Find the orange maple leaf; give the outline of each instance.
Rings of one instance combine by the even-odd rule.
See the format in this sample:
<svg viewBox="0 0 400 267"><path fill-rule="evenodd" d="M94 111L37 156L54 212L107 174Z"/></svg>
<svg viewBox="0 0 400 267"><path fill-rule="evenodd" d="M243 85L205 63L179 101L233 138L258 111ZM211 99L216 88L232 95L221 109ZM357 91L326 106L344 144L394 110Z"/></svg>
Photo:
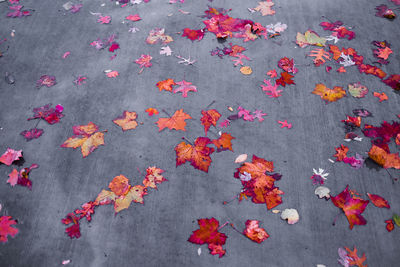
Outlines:
<svg viewBox="0 0 400 267"><path fill-rule="evenodd" d="M94 122L90 122L86 125L73 126L73 131L74 135L66 140L60 147L67 147L77 149L75 148L81 147L81 151L84 158L88 156L92 152L99 146L104 144L104 136L103 132L98 132L98 126L93 123Z"/></svg>
<svg viewBox="0 0 400 267"><path fill-rule="evenodd" d="M218 121L221 116L221 115L217 110L213 109L205 111L203 110L202 109L201 114L204 116L200 119L202 124L204 127L206 137L207 135L207 133L211 125L216 126L217 121Z"/></svg>
<svg viewBox="0 0 400 267"><path fill-rule="evenodd" d="M113 120L114 123L121 127L123 131L134 129L138 126L138 125L137 121L136 123L137 113L135 112L124 111L122 116L118 117Z"/></svg>
<svg viewBox="0 0 400 267"><path fill-rule="evenodd" d="M109 186L110 190L118 196L121 196L126 194L129 190L131 186L130 186L128 178L121 174L121 175L114 177L114 179L110 182Z"/></svg>
<svg viewBox="0 0 400 267"><path fill-rule="evenodd" d="M210 165L212 161L210 155L214 152L214 148L207 147L211 142L210 138L204 137L199 137L195 140L194 145L185 143L184 141L180 143L175 147L176 155L176 166L183 164L188 161L189 161L194 168L207 172Z"/></svg>
<svg viewBox="0 0 400 267"><path fill-rule="evenodd" d="M400 158L398 154L399 153L395 153L391 154L386 151L382 148L379 147L373 144L368 154L371 159L381 166L387 169L387 168L391 168L400 169Z"/></svg>
<svg viewBox="0 0 400 267"><path fill-rule="evenodd" d="M366 256L364 252L361 258L357 255L357 248L355 247L354 246L353 251L347 247L345 247L346 251L348 252L347 256L351 258L349 261L349 263L351 266L355 265L359 267L367 267L367 265L364 265L364 261L366 260Z"/></svg>
<svg viewBox="0 0 400 267"><path fill-rule="evenodd" d="M340 99L346 95L346 91L341 87L337 87L336 85L333 89L328 88L323 84L316 84L314 91L312 93L321 97L321 99L325 100L326 103L330 102L334 102Z"/></svg>
<svg viewBox="0 0 400 267"><path fill-rule="evenodd" d="M315 58L313 61L316 66L319 66L326 62L326 60L324 59L331 60L330 55L330 54L323 49L314 49L316 50L312 50L308 56L312 57L316 57Z"/></svg>
<svg viewBox="0 0 400 267"><path fill-rule="evenodd" d="M236 138L234 137L227 133L222 133L220 137L217 139L212 140L212 142L217 148L217 152L219 152L230 149L233 152L231 140Z"/></svg>
<svg viewBox="0 0 400 267"><path fill-rule="evenodd" d="M183 112L183 109L181 109L176 111L172 117L168 118L159 118L159 120L155 123L159 126L159 131L163 130L165 128L169 128L171 131L172 129L186 131L185 127L186 125L185 119L193 119L190 115Z"/></svg>
<svg viewBox="0 0 400 267"><path fill-rule="evenodd" d="M173 79L168 78L168 79L161 81L157 82L156 86L159 88L159 91L165 90L168 91L172 91L172 86L177 84L175 82Z"/></svg>
<svg viewBox="0 0 400 267"><path fill-rule="evenodd" d="M272 8L273 5L274 7L274 2L273 4L272 0L265 0L267 1L260 2L259 1L258 6L253 9L253 10L261 12L262 16L270 15L274 15L275 13L275 12Z"/></svg>
<svg viewBox="0 0 400 267"><path fill-rule="evenodd" d="M389 56L389 55L393 53L392 49L388 47L384 47L386 48L381 49L383 48L378 48L378 52L376 56L385 60L387 60Z"/></svg>

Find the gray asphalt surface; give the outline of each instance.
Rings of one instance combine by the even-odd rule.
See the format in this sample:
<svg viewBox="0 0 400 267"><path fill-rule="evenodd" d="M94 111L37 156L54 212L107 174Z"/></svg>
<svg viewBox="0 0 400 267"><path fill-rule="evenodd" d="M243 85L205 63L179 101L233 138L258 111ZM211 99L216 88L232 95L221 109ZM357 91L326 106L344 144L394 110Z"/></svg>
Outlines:
<svg viewBox="0 0 400 267"><path fill-rule="evenodd" d="M386 171L365 166L358 171L343 163L331 164L328 160L335 152L334 148L343 143L344 130L341 121L356 108L366 108L374 114L365 122L376 125L385 120L395 120L400 111L399 95L373 76L360 74L354 66L344 74L313 66L311 58L305 56L312 48L299 48L294 44L296 33L312 29L323 36L330 35L319 26L323 15L355 27L356 38L350 41L342 39L337 45L355 48L366 60L374 61L370 43L374 40L387 40L392 46L391 63L383 68L389 74L398 73L400 68L399 19L392 21L374 16L375 6L383 3L395 7L390 1L340 0L275 0L275 16L263 16L259 13L250 13L247 8L256 6L258 1L216 0L212 2L187 0L184 4L169 5L167 0L156 0L131 7L120 8L110 1L83 1L83 7L76 15L65 12L61 6L67 1L23 0L22 5L35 10L31 17L6 19L7 3L0 3L0 37L9 39L0 46L0 51L8 50L0 60L0 76L9 71L17 79L13 86L0 79L0 154L8 147L24 150L25 165L36 163L41 166L31 173L32 191L20 186L12 188L6 182L12 167L1 165L0 202L5 213L18 220L19 235L0 245L0 266L61 266L62 260L71 259L69 266L313 266L320 264L337 267L337 248L357 246L359 253L366 253L368 266L400 266L399 246L400 230L387 233L384 221L400 210L399 181L393 185ZM202 41L193 42L176 34L185 27L196 29L203 27L200 17L209 5L231 9L230 16L257 21L264 25L279 22L286 23L289 28L274 40L259 40L245 43L235 38L232 42L246 47L253 73L249 76L242 75L229 58L211 57L209 51L219 45L214 34L207 33ZM231 115L226 106L260 109L269 114L263 122L234 121L227 131L233 135L233 152L227 151L212 155L213 161L208 173L196 170L188 163L176 168L174 147L185 137L191 140L204 134L199 112L214 100L214 107L225 117ZM70 240L60 219L92 199L117 175L124 174L135 185L144 179L138 171L154 165L163 169L168 180L146 196L144 205L135 204L115 216L112 206L103 206L96 209L92 222L81 221L82 238ZM247 201L222 204L241 191L240 181L234 178L235 158L242 152L274 161L276 170L284 176L276 183L285 193L279 209L297 208L301 220L295 225L289 225L263 206ZM309 178L313 173L312 168L326 168L330 174L326 183L334 196L348 185L362 194L374 193L385 197L391 205L391 210L375 208L371 203L363 214L369 223L350 230L345 216L340 216L333 227L332 222L339 211L331 202L318 199ZM271 237L261 244L254 243L227 227L221 230L228 235L225 257L221 258L209 254L206 245L202 245L202 255L196 254L199 246L186 241L197 226L197 218L211 218L232 222L241 230L247 219L258 219ZM286 87L278 100L268 98L259 88L267 71L277 67L278 59L285 57L294 58L299 70L294 79L296 85ZM72 133L72 126L86 124L90 121L109 131L105 135L105 143L84 160L79 150L59 147ZM46 131L39 139L27 142L18 133L34 127L35 122L25 120L32 116L32 109L48 103L63 104L65 117L58 124L49 125L42 121L38 126ZM327 105L319 97L311 93L317 83L325 83L329 88L359 81L371 90L365 98L358 99L349 96ZM171 113L182 108L194 118L187 121L187 131L158 131L155 117L150 117L143 111L150 106ZM178 58L159 55L160 45L149 45L144 42L150 30L161 26L175 41L169 44L175 53L198 60L193 66L177 65ZM199 90L184 99L180 95L158 91L154 84L167 78L191 81ZM124 132L111 121L125 110L136 111L144 124L131 131ZM111 52L94 50L89 44L98 38L105 38L114 32L121 47L114 60L110 60ZM142 54L153 55L153 66L138 76L139 67L133 62ZM348 144L350 151L363 154L371 148L369 138ZM140 29L138 33L129 33L127 25L121 23L127 15L137 13L144 19L131 24ZM36 81L44 74L56 76L57 86L36 88ZM111 25L99 25L90 11L112 16ZM385 92L390 99L381 103L372 95L372 91ZM77 87L72 82L80 74L89 78L86 84ZM106 69L118 70L120 77L110 79L103 74ZM286 119L294 125L292 129L281 129L277 121ZM68 58L61 59L66 50L72 52ZM179 8L192 13L188 15L177 12ZM400 171L389 170L395 177ZM15 38L9 35L15 29Z"/></svg>

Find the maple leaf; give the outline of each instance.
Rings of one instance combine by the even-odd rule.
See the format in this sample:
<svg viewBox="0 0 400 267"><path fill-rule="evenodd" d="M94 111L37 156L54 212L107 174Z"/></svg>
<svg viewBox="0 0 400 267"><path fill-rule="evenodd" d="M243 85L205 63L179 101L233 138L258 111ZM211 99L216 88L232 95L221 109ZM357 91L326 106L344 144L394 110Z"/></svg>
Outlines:
<svg viewBox="0 0 400 267"><path fill-rule="evenodd" d="M97 21L98 23L103 24L109 24L111 21L111 16L104 16L100 15Z"/></svg>
<svg viewBox="0 0 400 267"><path fill-rule="evenodd" d="M267 75L271 77L269 78L273 78L277 77L277 73L275 69L269 71L268 70Z"/></svg>
<svg viewBox="0 0 400 267"><path fill-rule="evenodd" d="M270 15L274 15L275 13L275 12L272 8L273 5L274 7L274 2L273 4L272 0L265 0L267 1L260 2L259 1L258 6L253 9L253 10L261 12L262 16Z"/></svg>
<svg viewBox="0 0 400 267"><path fill-rule="evenodd" d="M136 120L137 118L137 113L135 112L124 111L122 116L120 116L114 119L113 122L117 125L121 127L123 131L134 129L138 126L138 124Z"/></svg>
<svg viewBox="0 0 400 267"><path fill-rule="evenodd" d="M245 230L244 228L243 234L251 240L257 243L261 243L266 240L269 236L265 229L259 227L259 221L255 220L247 220L245 224L246 226Z"/></svg>
<svg viewBox="0 0 400 267"><path fill-rule="evenodd" d="M207 137L207 133L211 125L216 126L217 121L218 121L221 116L221 115L216 109L213 109L205 111L203 109L201 112L202 116L203 115L201 119L200 118L201 123L204 127L205 134Z"/></svg>
<svg viewBox="0 0 400 267"><path fill-rule="evenodd" d="M281 90L277 90L277 89L279 85L275 83L274 85L271 84L271 80L265 80L264 78L264 83L267 85L261 84L262 89L266 94L267 95L271 98L278 98L279 96L283 96L280 93L283 91Z"/></svg>
<svg viewBox="0 0 400 267"><path fill-rule="evenodd" d="M130 188L125 194L118 197L114 200L114 207L115 213L117 213L125 209L129 208L132 202L144 204L143 197L143 196L147 194L147 188L141 185L131 186Z"/></svg>
<svg viewBox="0 0 400 267"><path fill-rule="evenodd" d="M109 52L114 52L116 50L120 49L120 47L118 43L114 42L114 44L113 42L109 48Z"/></svg>
<svg viewBox="0 0 400 267"><path fill-rule="evenodd" d="M276 84L281 85L284 87L286 87L287 84L295 84L293 80L292 79L294 76L290 74L287 72L281 72L281 76L280 78L276 80Z"/></svg>
<svg viewBox="0 0 400 267"><path fill-rule="evenodd" d="M154 166L152 167L148 167L146 170L146 175L144 181L143 179L143 184L144 186L152 188L157 189L157 184L161 184L163 182L168 180L164 178L162 174L165 171L163 170Z"/></svg>
<svg viewBox="0 0 400 267"><path fill-rule="evenodd" d="M291 129L292 128L292 124L287 122L287 120L283 121L284 122L280 121L276 121L280 124L281 124L281 128L288 127L286 128Z"/></svg>
<svg viewBox="0 0 400 267"><path fill-rule="evenodd" d="M183 164L188 161L189 161L194 168L207 172L212 161L210 156L214 151L214 149L207 146L212 143L210 139L206 137L199 137L195 140L194 145L185 143L184 141L180 143L175 147L176 155L176 167Z"/></svg>
<svg viewBox="0 0 400 267"><path fill-rule="evenodd" d="M380 93L376 92L373 92L373 96L379 98L379 102L381 102L389 99L388 98L388 97L384 92Z"/></svg>
<svg viewBox="0 0 400 267"><path fill-rule="evenodd" d="M167 44L173 41L173 38L170 36L165 34L165 29L161 28L156 28L152 30L149 33L148 37L146 38L146 42L149 44L155 44L159 42L160 42L163 44Z"/></svg>
<svg viewBox="0 0 400 267"><path fill-rule="evenodd" d="M33 109L34 116L33 117L26 119L29 121L35 119L43 119L51 125L59 122L62 117L65 117L62 113L64 108L60 105L56 105L54 109L50 106L53 104L47 104L47 105Z"/></svg>
<svg viewBox="0 0 400 267"><path fill-rule="evenodd" d="M399 74L395 74L388 77L387 79L383 80L382 81L387 85L393 88L394 90L399 91L400 91L400 76Z"/></svg>
<svg viewBox="0 0 400 267"><path fill-rule="evenodd" d="M73 213L69 213L66 217L61 220L63 224L64 224L68 225L72 223L73 225L65 229L65 232L71 239L76 238L80 238L81 235L80 230L80 226L79 222L80 218L78 217Z"/></svg>
<svg viewBox="0 0 400 267"><path fill-rule="evenodd" d="M185 119L193 119L190 115L183 112L183 109L181 109L176 111L175 112L172 117L168 118L159 118L159 120L155 123L159 126L159 131L163 130L165 128L172 130L172 129L186 131L185 127L186 125Z"/></svg>
<svg viewBox="0 0 400 267"><path fill-rule="evenodd" d="M39 138L43 133L44 131L43 129L33 128L29 130L24 130L24 131L20 133L26 140L27 141L31 141L31 140Z"/></svg>
<svg viewBox="0 0 400 267"><path fill-rule="evenodd" d="M364 95L367 95L369 91L367 87L363 85L360 84L360 82L356 82L358 83L349 84L348 86L348 90L351 96L358 98L362 98L366 96Z"/></svg>
<svg viewBox="0 0 400 267"><path fill-rule="evenodd" d="M361 125L361 117L352 117L347 115L345 120L340 121L343 122L347 125L346 126L352 127L352 129L356 127L360 127Z"/></svg>
<svg viewBox="0 0 400 267"><path fill-rule="evenodd" d="M364 200L360 198L352 196L349 191L349 186L347 185L345 189L339 194L337 196L331 197L333 204L344 212L347 218L350 225L350 230L356 225L364 225L367 223L364 217L361 215L364 211L369 202L368 200Z"/></svg>
<svg viewBox="0 0 400 267"><path fill-rule="evenodd" d="M141 69L139 72L140 73L145 69L143 68L148 68L152 66L152 63L150 62L152 59L153 58L149 55L142 54L141 57L135 60L135 63L139 65Z"/></svg>
<svg viewBox="0 0 400 267"><path fill-rule="evenodd" d="M346 91L341 87L337 87L336 85L333 89L328 88L323 84L316 84L314 91L312 91L313 94L318 95L322 98L321 99L325 100L326 103L330 102L334 102L340 99L346 95Z"/></svg>
<svg viewBox="0 0 400 267"><path fill-rule="evenodd" d="M6 152L4 152L0 158L0 163L2 163L8 166L10 166L14 161L18 161L19 160L23 157L22 152L22 150L16 150L9 148L7 148Z"/></svg>
<svg viewBox="0 0 400 267"><path fill-rule="evenodd" d="M121 174L121 175L114 177L112 181L109 183L109 187L110 189L115 195L120 196L126 195L130 189L129 179L125 177L125 176Z"/></svg>
<svg viewBox="0 0 400 267"><path fill-rule="evenodd" d="M0 243L6 243L8 240L8 236L15 237L19 230L12 225L17 225L17 220L15 220L10 216L1 216L0 219Z"/></svg>
<svg viewBox="0 0 400 267"><path fill-rule="evenodd" d="M314 49L316 50L312 50L308 56L312 57L316 57L315 58L313 61L315 65L315 66L319 66L326 62L326 60L324 59L331 60L330 54L323 49Z"/></svg>
<svg viewBox="0 0 400 267"><path fill-rule="evenodd" d="M75 85L81 85L86 83L87 77L81 76L79 75L76 80L73 81Z"/></svg>
<svg viewBox="0 0 400 267"><path fill-rule="evenodd" d="M53 86L57 83L56 80L55 76L44 75L40 77L40 79L36 82L38 88L39 88L43 86L49 87L48 88Z"/></svg>
<svg viewBox="0 0 400 267"><path fill-rule="evenodd" d="M177 86L178 85L180 86L178 88L174 89L173 93L177 93L180 92L182 93L182 97L186 98L188 96L188 92L193 91L193 92L197 92L197 87L191 84L193 83L183 80L179 82L176 82Z"/></svg>
<svg viewBox="0 0 400 267"><path fill-rule="evenodd" d="M169 46L164 46L166 47L161 47L160 54L160 55L171 56L173 51L171 49Z"/></svg>
<svg viewBox="0 0 400 267"><path fill-rule="evenodd" d="M369 152L368 151L368 156L374 161L385 169L390 168L400 169L400 158L398 154L399 153L395 153L391 154L386 151L382 148L375 145L372 145L372 146Z"/></svg>
<svg viewBox="0 0 400 267"><path fill-rule="evenodd" d="M264 120L263 116L267 116L267 113L262 113L262 110L258 110L256 109L253 113L254 118L257 119L258 119L259 122L265 121Z"/></svg>
<svg viewBox="0 0 400 267"><path fill-rule="evenodd" d="M91 153L99 146L104 144L104 133L98 131L98 126L93 123L94 122L90 122L86 125L81 125L73 126L73 131L74 135L66 140L60 147L67 147L77 149L75 148L81 147L81 150L83 158L87 157Z"/></svg>
<svg viewBox="0 0 400 267"><path fill-rule="evenodd" d="M217 148L217 152L219 152L224 151L229 149L230 150L233 152L231 140L236 139L236 138L227 133L222 133L220 137L217 139L212 140L212 142Z"/></svg>
<svg viewBox="0 0 400 267"><path fill-rule="evenodd" d="M168 91L172 91L173 85L176 85L175 81L172 79L168 78L168 79L161 81L157 82L156 86L159 88L159 91L165 90Z"/></svg>
<svg viewBox="0 0 400 267"><path fill-rule="evenodd" d="M119 75L118 71L110 71L112 70L106 72L106 76L110 78L114 78L118 76L119 76Z"/></svg>
<svg viewBox="0 0 400 267"><path fill-rule="evenodd" d="M153 108L149 108L144 111L147 112L149 116L158 115L159 113L159 111L157 109Z"/></svg>
<svg viewBox="0 0 400 267"><path fill-rule="evenodd" d="M368 196L372 203L377 207L381 208L385 208L390 209L390 205L389 205L387 200L386 200L382 197L378 195L374 194L367 193Z"/></svg>
<svg viewBox="0 0 400 267"><path fill-rule="evenodd" d="M40 167L36 164L32 164L29 168L24 168L19 171L19 173L15 168L9 175L8 174L9 178L7 181L11 186L15 186L16 184L27 187L31 190L32 188L32 182L29 178L29 174L31 170Z"/></svg>
<svg viewBox="0 0 400 267"><path fill-rule="evenodd" d="M141 20L141 18L138 14L134 14L134 15L131 14L128 16L124 18L131 21L137 21Z"/></svg>
<svg viewBox="0 0 400 267"><path fill-rule="evenodd" d="M365 252L360 259L358 255L357 254L357 248L355 247L354 246L353 251L347 247L345 247L345 248L348 253L347 255L350 259L349 258L349 263L351 266L355 265L359 267L367 267L367 265L364 265L364 261L366 260Z"/></svg>
<svg viewBox="0 0 400 267"><path fill-rule="evenodd" d="M185 28L183 31L182 37L186 37L192 41L199 40L199 41L203 39L204 35L204 31L203 29L197 30L193 30L189 28Z"/></svg>
<svg viewBox="0 0 400 267"><path fill-rule="evenodd" d="M202 245L207 243L211 254L216 255L214 254L219 254L219 257L222 257L226 251L221 247L226 243L227 236L223 233L218 232L219 226L219 221L214 218L208 219L209 218L198 219L198 224L200 228L197 230L193 231L191 236L189 237L188 241L192 243Z"/></svg>

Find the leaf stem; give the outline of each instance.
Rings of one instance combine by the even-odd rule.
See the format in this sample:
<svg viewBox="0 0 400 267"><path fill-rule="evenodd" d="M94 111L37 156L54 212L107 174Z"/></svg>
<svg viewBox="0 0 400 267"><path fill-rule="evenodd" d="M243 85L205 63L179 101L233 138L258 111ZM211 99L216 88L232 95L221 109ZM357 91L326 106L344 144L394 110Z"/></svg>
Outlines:
<svg viewBox="0 0 400 267"><path fill-rule="evenodd" d="M189 143L189 144L193 146L193 142L192 142L185 137L182 137L182 139Z"/></svg>
<svg viewBox="0 0 400 267"><path fill-rule="evenodd" d="M205 109L207 109L211 107L216 101L217 100L213 100Z"/></svg>
<svg viewBox="0 0 400 267"><path fill-rule="evenodd" d="M163 112L171 118L171 115L164 109L162 109L162 113Z"/></svg>
<svg viewBox="0 0 400 267"><path fill-rule="evenodd" d="M342 213L343 212L339 212L334 219L333 223L332 224L334 227L338 218Z"/></svg>

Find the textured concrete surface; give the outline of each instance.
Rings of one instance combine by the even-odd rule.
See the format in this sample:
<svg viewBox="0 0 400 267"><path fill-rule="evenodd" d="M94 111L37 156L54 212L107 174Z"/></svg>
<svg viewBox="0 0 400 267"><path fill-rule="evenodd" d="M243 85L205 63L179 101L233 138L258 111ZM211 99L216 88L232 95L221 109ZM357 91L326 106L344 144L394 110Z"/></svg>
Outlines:
<svg viewBox="0 0 400 267"><path fill-rule="evenodd" d="M398 249L400 230L387 233L384 221L400 210L399 182L393 185L385 170L365 167L355 170L342 163L332 165L328 160L334 153L334 148L343 142L344 131L340 121L355 108L365 107L375 115L366 122L376 125L383 120L392 120L400 113L399 96L375 77L363 75L354 67L343 74L314 67L311 58L304 57L311 49L295 48L295 33L313 29L325 36L319 24L323 15L355 27L356 37L353 41L341 40L339 46L351 46L368 60L373 61L370 42L374 40L388 40L392 45L391 64L382 68L388 73L398 73L400 61L399 46L400 35L398 18L392 22L375 16L374 6L382 3L390 5L389 1L341 0L275 0L276 15L263 17L258 13L250 13L247 8L256 6L258 1L216 0L212 2L187 0L185 4L168 5L166 0L158 0L132 7L121 8L108 1L83 1L84 6L78 14L65 13L62 6L66 1L40 1L24 0L25 7L35 9L31 17L12 19L6 18L7 3L0 3L0 38L8 38L0 49L10 48L0 60L0 75L11 71L17 82L12 86L0 78L0 153L8 147L24 150L25 165L36 163L41 167L31 172L33 191L17 186L12 188L5 182L12 167L1 165L0 201L4 212L18 219L19 234L0 246L0 266L60 266L62 260L71 259L69 266L312 266L318 264L337 266L337 249L344 246L353 247L366 254L368 266L399 266L400 256ZM232 9L230 16L251 19L264 24L283 22L289 27L277 40L260 40L244 43L240 40L232 40L234 44L245 45L254 74L243 76L228 58L211 57L209 51L218 45L215 35L208 33L201 42L192 42L174 33L186 28L202 28L201 15L208 5ZM226 107L240 105L249 109L260 109L269 114L263 123L235 121L227 131L237 138L233 142L234 153L224 152L212 155L213 162L208 173L196 170L188 164L175 168L175 147L183 136L192 140L204 133L200 122L201 110L214 100L214 107L226 116L231 115ZM116 176L122 174L130 178L132 183L140 183L143 178L138 171L154 165L163 169L168 180L146 196L144 205L134 205L115 216L111 205L97 208L91 223L81 222L82 238L70 240L60 219L94 197ZM277 171L284 176L277 184L285 193L280 209L296 207L301 217L299 224L289 225L260 205L247 201L222 205L241 190L240 181L233 178L235 156L242 153L253 154L274 161ZM382 195L391 203L391 211L369 205L364 214L368 224L350 230L345 216L339 216L335 227L331 223L339 211L331 202L317 199L310 179L312 168L326 168L330 174L327 185L335 196L348 185L362 194L368 192ZM227 227L221 230L229 236L226 243L227 254L222 258L210 255L206 246L202 246L202 255L196 255L199 246L186 242L192 231L198 228L196 219L214 217L222 222L229 220L241 229L247 219L259 219L271 237L259 246ZM78 150L61 148L60 144L72 134L72 125L86 124L90 121L109 131L105 134L105 144L84 160ZM278 101L269 98L259 89L267 71L277 67L277 60L286 56L295 59L300 72L294 78L296 85L286 87ZM35 126L35 122L25 120L32 115L32 108L48 104L63 104L65 116L59 124L49 125L42 121L38 126L46 131L39 139L27 143L18 133ZM316 83L346 87L349 82L361 82L372 90L363 100L348 97L327 105L318 97L311 93ZM194 118L188 121L187 132L165 130L159 133L153 117L148 117L144 110L149 107L164 109L171 113L182 108ZM179 65L175 57L165 57L158 54L161 45L147 45L144 41L149 31L156 27L163 27L175 40L170 46L174 52L198 60L193 66ZM165 78L186 79L198 87L198 93L190 93L187 99L155 89L156 82ZM111 121L124 110L138 111L142 124L136 130L124 132ZM116 32L121 48L111 62L109 51L97 51L89 45L92 41ZM147 52L154 57L153 66L139 75L135 59ZM56 75L58 84L54 87L37 89L34 82L43 74ZM126 15L139 13L143 20L133 24L141 30L133 35L121 21ZM89 11L112 15L112 25L99 25ZM369 139L349 144L350 150L362 154L370 148ZM88 83L77 87L71 82L79 75L88 76ZM381 103L372 95L372 91L385 92L390 99ZM292 130L281 129L276 121L286 119L293 124ZM119 71L120 77L110 79L103 74L107 68ZM188 16L178 12L179 7L192 13ZM65 51L72 51L67 59L61 58ZM14 28L15 38L9 37ZM399 171L390 171L399 177Z"/></svg>

